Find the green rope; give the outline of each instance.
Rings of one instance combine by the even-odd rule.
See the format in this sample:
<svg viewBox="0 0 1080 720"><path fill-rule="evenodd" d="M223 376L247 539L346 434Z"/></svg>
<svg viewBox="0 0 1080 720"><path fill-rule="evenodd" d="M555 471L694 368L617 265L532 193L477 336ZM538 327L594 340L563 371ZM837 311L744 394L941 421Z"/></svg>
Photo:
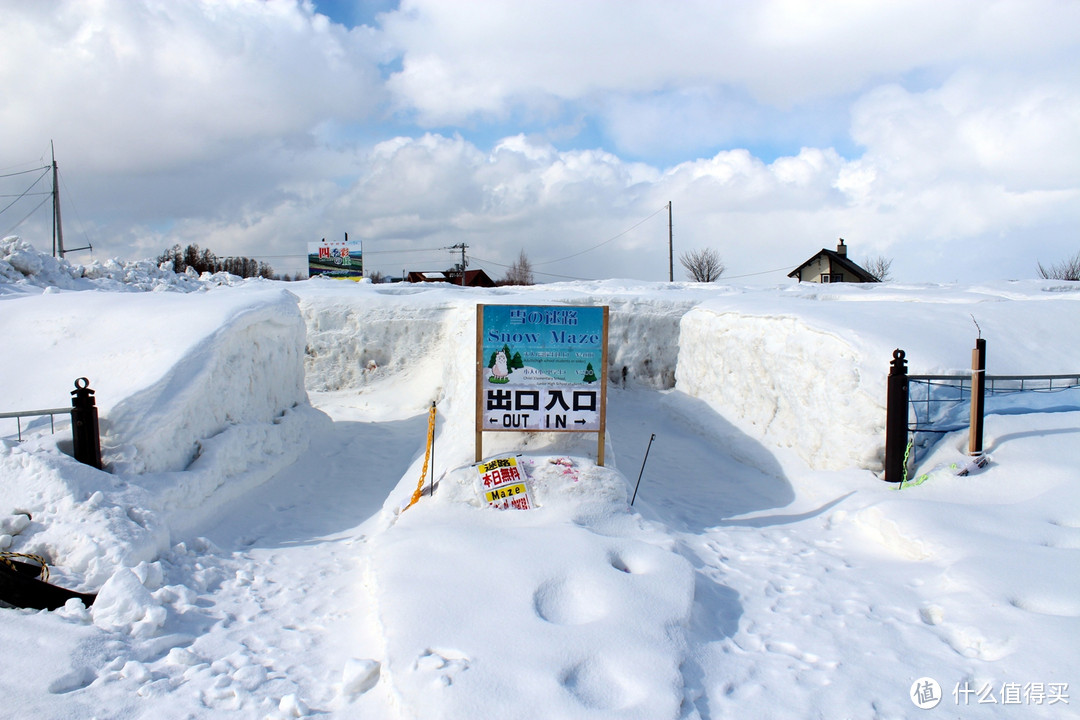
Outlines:
<svg viewBox="0 0 1080 720"><path fill-rule="evenodd" d="M913 446L914 438L913 435L909 440L905 449L905 452L903 460L903 472L901 481L897 489L902 489L907 479L908 473L908 463L910 452Z"/></svg>

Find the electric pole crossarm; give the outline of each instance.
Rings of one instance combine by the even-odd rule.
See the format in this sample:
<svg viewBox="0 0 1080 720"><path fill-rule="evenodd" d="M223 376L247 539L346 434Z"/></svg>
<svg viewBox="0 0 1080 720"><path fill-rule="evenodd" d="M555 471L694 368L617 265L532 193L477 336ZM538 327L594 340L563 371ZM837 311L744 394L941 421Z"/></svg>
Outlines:
<svg viewBox="0 0 1080 720"><path fill-rule="evenodd" d="M460 249L461 253L461 261L460 265L461 271L461 286L464 287L466 283L465 280L465 272L467 265L467 261L465 251L469 246L464 243L458 243L447 249L456 250Z"/></svg>

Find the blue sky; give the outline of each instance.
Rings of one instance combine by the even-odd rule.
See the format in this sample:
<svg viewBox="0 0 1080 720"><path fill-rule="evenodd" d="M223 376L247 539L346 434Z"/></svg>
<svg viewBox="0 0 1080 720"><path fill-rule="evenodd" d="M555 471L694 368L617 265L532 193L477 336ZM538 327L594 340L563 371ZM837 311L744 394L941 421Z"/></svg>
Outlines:
<svg viewBox="0 0 1080 720"><path fill-rule="evenodd" d="M317 12L324 15L347 28L351 29L361 25L375 26L378 14L398 9L398 2L387 0L314 0L312 4Z"/></svg>
<svg viewBox="0 0 1080 720"><path fill-rule="evenodd" d="M6 92L0 116L0 169L46 162L52 140L73 208L65 233L94 242L95 257L152 258L171 245L195 242L220 254L258 256L285 273L301 269L307 241L348 234L364 238L367 267L387 274L448 268L453 244L469 244L470 264L498 277L523 249L548 281L562 277L667 280L667 202L672 202L675 252L714 247L728 266L724 278L784 284L787 270L844 236L854 259L892 257L894 279L912 282L1034 277L1036 261L1053 262L1080 251L1080 4L1066 0L851 2L845 0L659 3L652 0L405 0L401 2L238 0L177 3L158 0L32 3L0 0L0 79ZM50 246L48 216L18 204L0 216L0 233L15 232L40 247ZM17 178L0 178L0 196L23 192Z"/></svg>

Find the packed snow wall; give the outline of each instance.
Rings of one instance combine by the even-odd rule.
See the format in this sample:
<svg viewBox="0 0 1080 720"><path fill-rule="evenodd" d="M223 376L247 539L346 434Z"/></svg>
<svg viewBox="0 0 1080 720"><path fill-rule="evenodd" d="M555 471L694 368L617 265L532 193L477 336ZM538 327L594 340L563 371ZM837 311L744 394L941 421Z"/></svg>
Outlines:
<svg viewBox="0 0 1080 720"><path fill-rule="evenodd" d="M103 423L103 447L116 470L132 473L171 471L184 469L201 454L204 442L235 426L274 424L287 410L307 403L302 356L305 328L294 296L285 291L244 289L223 291L233 302L224 302L217 297L187 295L183 299L189 313L197 314L199 303L216 308L225 305L219 325L207 323L205 336L195 340L158 381L126 397L109 411Z"/></svg>
<svg viewBox="0 0 1080 720"><path fill-rule="evenodd" d="M682 318L683 343L679 352L677 388L708 401L722 413L749 423L778 444L791 448L814 469L839 469L854 465L879 470L883 456L885 415L884 372L876 373L866 383L862 354L842 337L809 325L797 317L759 316L697 307Z"/></svg>
<svg viewBox="0 0 1080 720"><path fill-rule="evenodd" d="M987 374L1028 375L1077 372L1074 349L1080 341L1080 324L1060 322L1080 309L1080 286L1052 281L1018 281L971 287L885 284L873 285L803 283L783 289L750 290L704 301L683 316L676 388L707 401L724 416L754 426L762 438L791 449L815 469L838 469L855 466L880 471L884 454L887 376L894 349L905 350L909 374L970 375L971 351L978 336L988 341ZM967 422L967 406L956 408L960 422Z"/></svg>
<svg viewBox="0 0 1080 720"><path fill-rule="evenodd" d="M330 392L360 388L389 376L417 375L430 378L441 376L441 371L431 372L452 352L448 345L446 324L448 314L462 306L451 297L440 297L404 286L379 289L332 281L313 281L301 290L300 308L306 325L304 360L307 389L314 392Z"/></svg>
<svg viewBox="0 0 1080 720"><path fill-rule="evenodd" d="M308 405L303 373L304 327L295 296L264 281L191 293L44 292L12 294L0 301L0 335L8 338L0 365L0 385L5 391L4 410L64 407L73 377L87 376L97 396L105 473L78 463L58 451L71 443L66 418L57 417L55 436L49 433L49 418L23 421L24 443L14 441L14 422L0 441L0 468L8 482L0 500L0 517L21 513L34 519L24 536L22 550L45 556L68 571L83 574L90 587L99 587L117 566L149 561L176 539L186 537L217 510L296 461L326 417Z"/></svg>
<svg viewBox="0 0 1080 720"><path fill-rule="evenodd" d="M674 387L681 317L697 300L690 297L662 301L652 298L632 297L600 287L591 292L561 288L517 288L513 291L465 291L447 286L357 286L328 282L307 284L300 290L301 308L307 327L305 362L308 391L319 392L358 389L396 375L424 379L431 385L426 395L437 395L454 383L447 373L464 373L471 379L471 357L475 344L472 331L477 303L606 305L610 307L608 377L614 383L625 381L659 389Z"/></svg>

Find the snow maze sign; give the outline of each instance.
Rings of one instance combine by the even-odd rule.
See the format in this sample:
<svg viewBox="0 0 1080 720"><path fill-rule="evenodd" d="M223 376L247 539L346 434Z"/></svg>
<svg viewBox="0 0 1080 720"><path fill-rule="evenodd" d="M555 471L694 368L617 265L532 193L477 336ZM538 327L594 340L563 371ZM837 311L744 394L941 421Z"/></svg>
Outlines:
<svg viewBox="0 0 1080 720"><path fill-rule="evenodd" d="M489 305L477 305L476 412L476 461L482 459L482 433L500 431L531 432L598 432L598 464L603 465L603 443L606 395L604 379L607 361L608 307Z"/></svg>

